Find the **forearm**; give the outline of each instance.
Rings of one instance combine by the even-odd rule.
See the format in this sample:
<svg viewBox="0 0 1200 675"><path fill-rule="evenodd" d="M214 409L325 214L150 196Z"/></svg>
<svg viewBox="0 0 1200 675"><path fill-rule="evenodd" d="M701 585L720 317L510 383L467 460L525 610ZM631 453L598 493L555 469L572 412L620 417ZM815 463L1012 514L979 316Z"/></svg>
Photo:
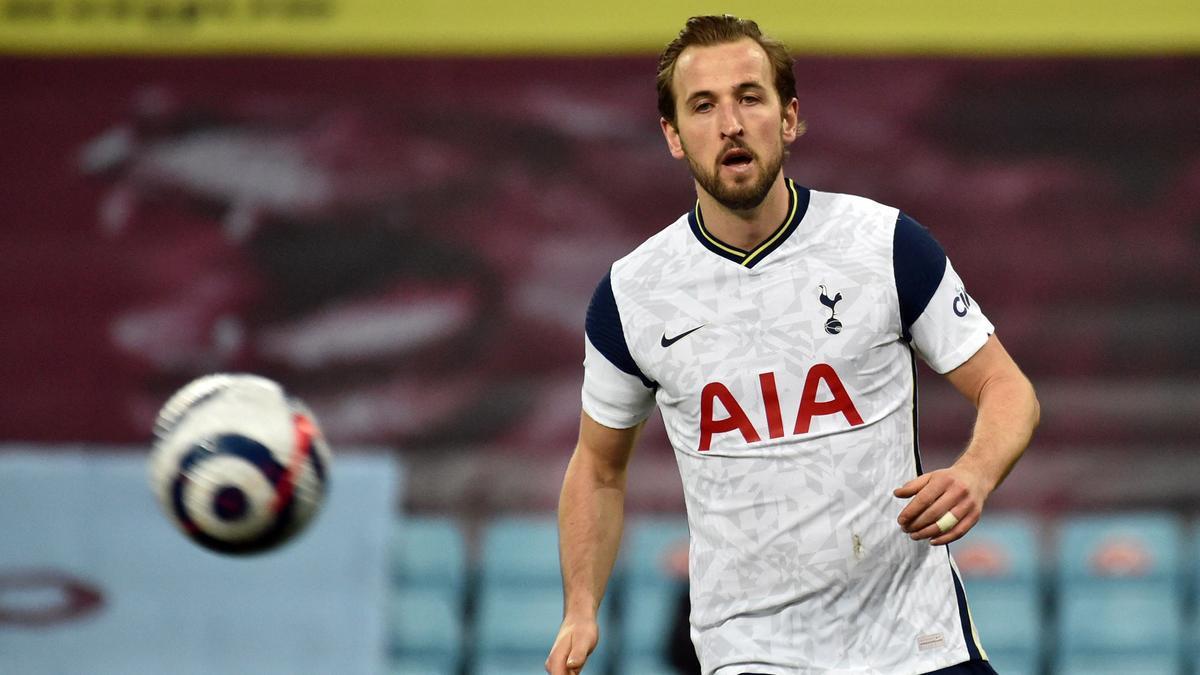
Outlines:
<svg viewBox="0 0 1200 675"><path fill-rule="evenodd" d="M571 459L565 475L559 502L559 525L560 555L564 592L564 615L595 617L616 559L622 532L626 476L624 468L603 467L578 450Z"/></svg>
<svg viewBox="0 0 1200 675"><path fill-rule="evenodd" d="M1003 481L1025 450L1040 419L1040 407L1032 386L1026 377L1015 370L986 382L980 390L976 401L977 417L972 437L965 451L955 464L969 470L980 478L989 493Z"/></svg>

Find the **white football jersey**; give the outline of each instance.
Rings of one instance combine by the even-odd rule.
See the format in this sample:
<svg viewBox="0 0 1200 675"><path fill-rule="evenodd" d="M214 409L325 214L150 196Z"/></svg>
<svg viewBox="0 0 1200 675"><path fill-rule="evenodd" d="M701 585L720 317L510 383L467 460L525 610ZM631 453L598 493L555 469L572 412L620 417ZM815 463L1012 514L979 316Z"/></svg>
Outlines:
<svg viewBox="0 0 1200 675"><path fill-rule="evenodd" d="M689 520L692 634L705 675L844 673L892 675L927 672L972 659L985 658L972 626L958 574L946 548L910 540L896 521L906 502L891 492L922 472L917 444L915 353L941 374L961 365L981 347L994 329L964 288L939 245L923 227L895 209L859 197L808 190L789 181L790 216L759 248L743 252L709 234L698 206L616 263L597 289L588 310L583 409L601 425L625 429L645 419L657 401L681 472Z"/></svg>

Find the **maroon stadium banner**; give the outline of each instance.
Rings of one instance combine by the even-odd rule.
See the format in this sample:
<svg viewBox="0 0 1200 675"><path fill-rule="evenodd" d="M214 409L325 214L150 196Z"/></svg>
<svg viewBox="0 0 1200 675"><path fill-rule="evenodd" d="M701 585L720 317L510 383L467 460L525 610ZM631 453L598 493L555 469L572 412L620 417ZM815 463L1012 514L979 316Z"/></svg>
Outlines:
<svg viewBox="0 0 1200 675"><path fill-rule="evenodd" d="M585 304L609 264L690 207L695 195L685 166L669 158L659 130L653 86L653 57L524 59L266 58L65 58L0 60L0 213L3 394L0 398L0 440L144 442L154 413L169 393L195 376L216 371L251 371L278 378L313 405L333 442L385 443L420 449L467 443L565 453L577 428ZM797 64L801 114L810 129L791 149L787 174L815 189L859 193L901 208L933 230L1016 359L1034 379L1048 411L1040 442L1169 443L1196 439L1195 389L1200 373L1200 88L1200 58L1046 59L803 58ZM961 439L970 417L961 406L945 439ZM940 426L925 424L922 433L939 440Z"/></svg>

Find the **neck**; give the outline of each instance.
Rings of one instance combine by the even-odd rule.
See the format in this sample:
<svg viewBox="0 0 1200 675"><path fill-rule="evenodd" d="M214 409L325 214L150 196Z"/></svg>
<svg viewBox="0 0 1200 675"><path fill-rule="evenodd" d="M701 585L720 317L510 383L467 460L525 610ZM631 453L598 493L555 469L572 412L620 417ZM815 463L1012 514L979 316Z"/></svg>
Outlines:
<svg viewBox="0 0 1200 675"><path fill-rule="evenodd" d="M704 227L721 241L746 251L752 250L768 238L780 225L787 214L789 198L786 182L781 171L762 203L756 207L745 211L728 209L717 201L697 184L698 199L704 219Z"/></svg>

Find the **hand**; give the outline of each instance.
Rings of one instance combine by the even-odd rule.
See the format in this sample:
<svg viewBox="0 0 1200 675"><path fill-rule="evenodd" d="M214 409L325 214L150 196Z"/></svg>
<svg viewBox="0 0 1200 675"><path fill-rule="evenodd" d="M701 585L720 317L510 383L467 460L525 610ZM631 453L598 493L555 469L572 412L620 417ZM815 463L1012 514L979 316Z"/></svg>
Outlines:
<svg viewBox="0 0 1200 675"><path fill-rule="evenodd" d="M933 471L915 478L894 491L894 496L902 498L912 497L911 501L901 512L898 519L901 528L914 540L931 539L931 545L944 545L959 539L977 523L982 512L983 505L990 491L975 474L964 468L954 466L949 468ZM949 521L953 521L944 533L938 523L940 518L944 526Z"/></svg>
<svg viewBox="0 0 1200 675"><path fill-rule="evenodd" d="M582 670L588 657L595 650L599 637L598 625L594 619L585 620L565 618L557 635L555 642L545 663L545 670L551 675L578 675Z"/></svg>

